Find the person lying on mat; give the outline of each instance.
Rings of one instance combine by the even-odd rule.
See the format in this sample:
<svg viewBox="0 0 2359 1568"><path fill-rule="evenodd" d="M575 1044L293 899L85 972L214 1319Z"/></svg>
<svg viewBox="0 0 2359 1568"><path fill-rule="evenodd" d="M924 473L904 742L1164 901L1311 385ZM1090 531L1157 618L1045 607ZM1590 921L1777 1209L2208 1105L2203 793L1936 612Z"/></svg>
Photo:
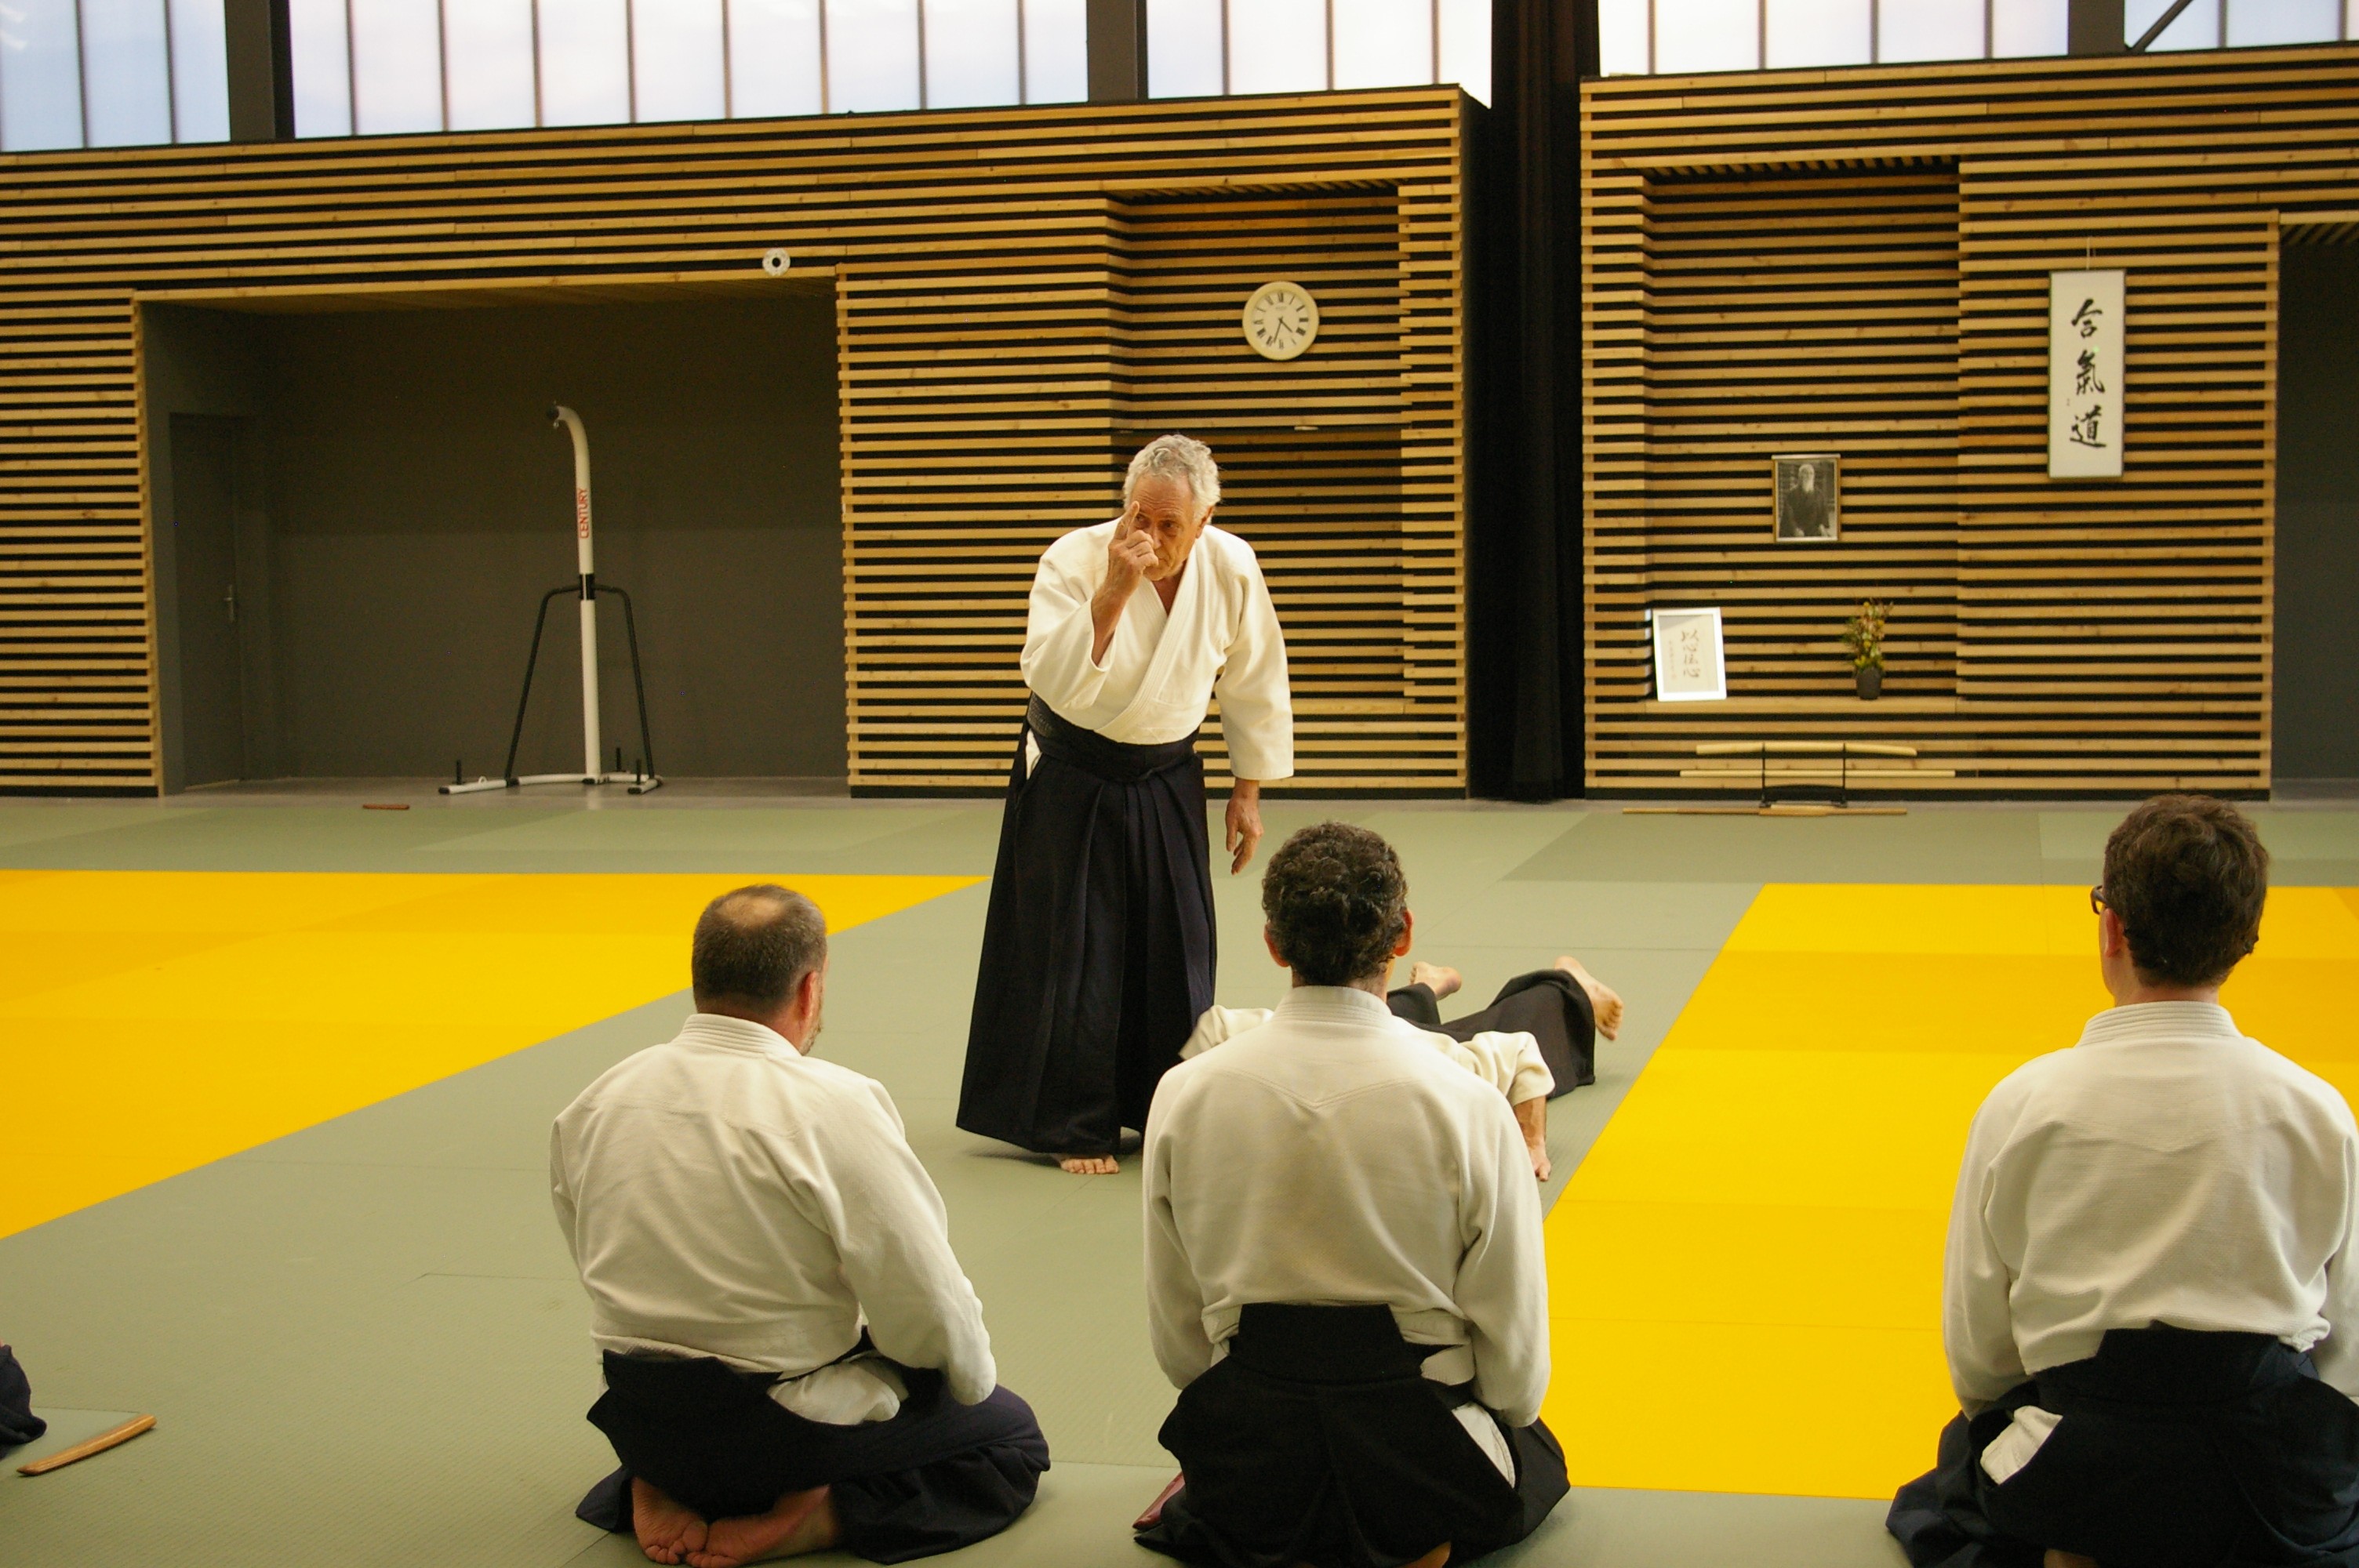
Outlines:
<svg viewBox="0 0 2359 1568"><path fill-rule="evenodd" d="M556 1119L549 1155L555 1208L592 1303L592 1337L603 1358L605 1390L589 1412L622 1464L582 1501L579 1517L614 1531L633 1531L650 1561L721 1568L834 1546L885 1563L949 1551L1003 1530L1030 1504L1049 1454L1029 1408L997 1380L979 1303L949 1243L944 1206L880 1084L810 1055L821 1030L828 946L822 914L799 892L759 884L714 899L697 923L690 962L696 1011L672 1042L636 1054L600 1077Z"/></svg>
<svg viewBox="0 0 2359 1568"><path fill-rule="evenodd" d="M1553 1171L1547 1147L1547 1100L1594 1081L1595 1036L1616 1039L1623 1011L1622 1000L1569 955L1547 968L1518 976L1506 983L1489 1008L1450 1022L1441 1021L1438 1002L1460 990L1463 979L1456 969L1421 962L1412 965L1409 984L1386 992L1386 1007L1428 1043L1495 1087L1506 1097L1523 1132L1536 1178L1546 1182ZM1180 1054L1185 1060L1271 1020L1275 1010L1214 1007L1203 1012ZM1413 933L1413 914L1403 910L1404 929Z"/></svg>
<svg viewBox="0 0 2359 1568"><path fill-rule="evenodd" d="M2337 1089L2241 1033L2218 999L2222 983L2257 941L2268 860L2252 824L2225 803L2183 795L2155 797L2131 811L2105 845L2103 882L2091 892L2102 979L2117 1004L2089 1021L2076 1047L2037 1057L2000 1082L1973 1118L1952 1213L1944 1269L1944 1343L1962 1412L1940 1433L1936 1468L1899 1490L1887 1521L1914 1564L1962 1568L2096 1563L2109 1568L2359 1563L2359 1127Z"/></svg>
<svg viewBox="0 0 2359 1568"><path fill-rule="evenodd" d="M1144 1189L1149 1333L1160 1367L1181 1394L1159 1437L1180 1462L1183 1485L1143 1522L1139 1542L1195 1563L1379 1568L1462 1561L1525 1538L1568 1489L1561 1451L1537 1416L1550 1368L1540 1205L1521 1132L1503 1094L1400 1023L1384 1000L1392 961L1409 950L1406 880L1391 847L1368 830L1330 822L1296 833L1271 860L1262 890L1268 946L1294 984L1270 1020L1179 1065L1161 1080L1146 1129Z"/></svg>

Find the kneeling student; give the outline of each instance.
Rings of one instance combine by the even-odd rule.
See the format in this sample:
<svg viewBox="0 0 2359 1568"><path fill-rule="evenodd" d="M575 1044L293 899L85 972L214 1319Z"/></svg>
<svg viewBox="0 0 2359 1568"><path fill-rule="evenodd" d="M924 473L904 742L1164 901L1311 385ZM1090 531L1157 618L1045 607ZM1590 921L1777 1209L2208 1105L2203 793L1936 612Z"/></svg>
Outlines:
<svg viewBox="0 0 2359 1568"><path fill-rule="evenodd" d="M2104 1568L2359 1564L2359 1128L2335 1088L2242 1033L2217 1000L2220 985L2256 941L2266 895L2267 858L2250 823L2224 803L2166 795L2134 809L2106 844L2103 883L2092 892L2103 979L2117 1005L2090 1020L2076 1047L2035 1058L1997 1085L1973 1119L1945 1253L1944 1340L1962 1412L1940 1435L1937 1468L1899 1491L1888 1524L1918 1568L2001 1568L2093 1560Z"/></svg>
<svg viewBox="0 0 2359 1568"><path fill-rule="evenodd" d="M1463 981L1457 969L1422 962L1412 965L1410 984L1386 992L1387 1010L1419 1038L1497 1087L1509 1102L1524 1136L1536 1179L1547 1181L1552 1173L1547 1133L1547 1101L1594 1081L1594 1039L1599 1033L1613 1040L1623 1014L1622 1000L1571 957L1560 957L1551 968L1510 979L1489 1008L1448 1023L1440 1019L1439 1001L1457 992ZM1202 1013L1180 1054L1185 1060L1272 1020L1276 1010L1213 1007ZM1414 932L1410 913L1403 909L1404 934Z"/></svg>
<svg viewBox="0 0 2359 1568"><path fill-rule="evenodd" d="M1392 960L1409 947L1405 881L1392 849L1375 833L1332 822L1298 832L1272 859L1263 886L1268 946L1295 985L1270 1020L1184 1062L1165 1076L1153 1102L1143 1152L1150 1335L1160 1365L1182 1394L1159 1435L1181 1464L1185 1484L1138 1537L1143 1544L1203 1564L1380 1568L1466 1560L1525 1538L1568 1489L1560 1450L1536 1417L1549 1378L1547 1298L1538 1196L1522 1135L1501 1091L1395 1019L1384 998Z"/></svg>
<svg viewBox="0 0 2359 1568"><path fill-rule="evenodd" d="M554 1204L589 1296L607 1387L589 1414L623 1465L582 1501L581 1518L612 1530L634 1531L650 1561L721 1568L839 1545L877 1562L897 1562L961 1547L1001 1531L1030 1504L1049 1453L1029 1408L997 1382L979 1303L949 1244L944 1207L880 1084L809 1055L821 1031L827 956L823 916L800 894L766 884L728 892L706 908L695 931L691 968L697 1011L672 1042L638 1053L603 1075L557 1119L550 1149Z"/></svg>

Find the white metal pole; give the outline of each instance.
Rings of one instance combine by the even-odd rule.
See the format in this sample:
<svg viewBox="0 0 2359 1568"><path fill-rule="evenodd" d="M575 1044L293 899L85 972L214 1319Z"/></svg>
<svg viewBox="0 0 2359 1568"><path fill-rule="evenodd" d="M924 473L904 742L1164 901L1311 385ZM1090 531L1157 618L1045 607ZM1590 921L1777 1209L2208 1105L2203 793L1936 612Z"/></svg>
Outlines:
<svg viewBox="0 0 2359 1568"><path fill-rule="evenodd" d="M598 659L590 460L585 429L578 415L568 406L552 405L549 412L553 426L563 425L571 438L575 460L575 487L574 501L580 589L580 616L582 687L583 783L597 783L602 778Z"/></svg>

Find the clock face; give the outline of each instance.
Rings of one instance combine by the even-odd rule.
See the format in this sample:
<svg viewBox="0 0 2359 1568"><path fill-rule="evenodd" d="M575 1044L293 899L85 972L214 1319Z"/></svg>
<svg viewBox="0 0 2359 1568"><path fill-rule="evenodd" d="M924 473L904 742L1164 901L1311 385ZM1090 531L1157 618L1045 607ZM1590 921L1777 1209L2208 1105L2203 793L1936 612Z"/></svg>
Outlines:
<svg viewBox="0 0 2359 1568"><path fill-rule="evenodd" d="M1288 361L1304 353L1316 339L1320 322L1318 306L1307 288L1289 281L1273 281L1257 289L1245 304L1241 320L1247 341L1261 356L1273 361Z"/></svg>

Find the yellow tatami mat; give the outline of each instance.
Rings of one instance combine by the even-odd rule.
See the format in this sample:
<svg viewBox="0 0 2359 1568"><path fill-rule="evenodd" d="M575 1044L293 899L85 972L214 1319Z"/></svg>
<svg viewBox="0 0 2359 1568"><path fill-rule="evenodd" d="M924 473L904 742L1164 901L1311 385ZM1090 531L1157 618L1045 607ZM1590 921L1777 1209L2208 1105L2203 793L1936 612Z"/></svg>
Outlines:
<svg viewBox="0 0 2359 1568"><path fill-rule="evenodd" d="M539 875L0 871L0 1098L8 1106L12 1177L0 1186L0 1237L433 1081L687 987L689 931L701 904L752 875ZM814 898L837 933L978 881L973 877L837 875L776 878Z"/></svg>
<svg viewBox="0 0 2359 1568"><path fill-rule="evenodd" d="M1769 885L1749 909L1672 1030L1564 1191L1548 1223L1555 1362L1548 1421L1562 1440L1576 1486L1879 1498L1930 1465L1937 1430L1955 1411L1940 1352L1939 1300L1942 1243L1956 1168L1973 1111L1995 1081L2030 1056L2072 1044L2086 1017L2110 1004L2096 973L2094 920L2079 887ZM2359 1037L2348 1022L2359 990L2359 893L2288 887L2271 892L2261 943L2223 995L2244 1031L2332 1080L2350 1097L2359 1087Z"/></svg>

